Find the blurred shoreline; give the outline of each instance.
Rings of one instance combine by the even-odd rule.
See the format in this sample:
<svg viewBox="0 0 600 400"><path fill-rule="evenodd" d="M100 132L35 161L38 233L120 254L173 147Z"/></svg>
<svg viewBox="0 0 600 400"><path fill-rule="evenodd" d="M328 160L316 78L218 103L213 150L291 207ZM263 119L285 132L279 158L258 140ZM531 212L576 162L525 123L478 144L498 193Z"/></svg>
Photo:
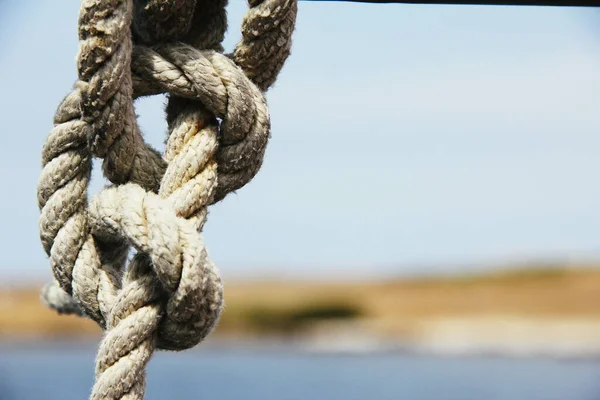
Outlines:
<svg viewBox="0 0 600 400"><path fill-rule="evenodd" d="M528 266L476 275L412 278L367 282L320 282L265 280L227 283L225 291L226 309L216 330L199 348L290 348L310 354L355 354L399 353L451 356L549 357L563 359L600 358L600 269L594 265L580 266ZM26 345L56 341L98 341L102 332L92 321L71 316L59 316L39 303L39 287L33 286L0 287L0 342Z"/></svg>

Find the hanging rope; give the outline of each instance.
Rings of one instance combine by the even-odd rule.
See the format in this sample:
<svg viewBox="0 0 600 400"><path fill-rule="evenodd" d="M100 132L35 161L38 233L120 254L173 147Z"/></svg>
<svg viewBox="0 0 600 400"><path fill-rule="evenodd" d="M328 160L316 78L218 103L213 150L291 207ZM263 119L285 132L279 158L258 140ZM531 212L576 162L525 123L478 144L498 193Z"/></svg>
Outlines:
<svg viewBox="0 0 600 400"><path fill-rule="evenodd" d="M242 40L231 54L223 54L222 42L227 26L224 0L82 0L79 18L78 82L57 108L53 127L42 150L43 169L38 184L41 242L49 257L55 281L43 288L42 300L60 313L84 315L96 321L106 332L98 350L95 382L90 399L143 399L145 387L145 367L155 349L182 350L198 345L214 328L223 308L223 287L218 271L209 258L200 233L207 217L207 207L247 184L260 169L270 132L269 116L264 94L272 86L290 52L297 11L296 0L250 0L250 8L242 23ZM135 118L134 98L168 92L167 108L168 136L164 156L145 143ZM103 174L113 183L88 202L87 195L93 157L103 158ZM126 267L127 255L131 246L138 251Z"/></svg>

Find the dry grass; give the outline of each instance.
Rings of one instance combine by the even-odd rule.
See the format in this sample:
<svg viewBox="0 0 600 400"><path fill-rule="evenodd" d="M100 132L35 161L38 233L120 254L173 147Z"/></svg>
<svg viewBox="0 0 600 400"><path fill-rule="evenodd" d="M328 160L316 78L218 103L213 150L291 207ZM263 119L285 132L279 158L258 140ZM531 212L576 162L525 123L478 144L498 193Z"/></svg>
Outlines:
<svg viewBox="0 0 600 400"><path fill-rule="evenodd" d="M59 316L54 312L42 305L39 299L39 288L21 288L19 289L0 289L0 336L54 337L93 335L99 335L100 331L96 324L89 320L72 316Z"/></svg>
<svg viewBox="0 0 600 400"><path fill-rule="evenodd" d="M226 309L217 333L237 332L243 333L249 330L248 316L253 312L275 312L284 313L317 305L344 304L357 308L374 329L397 334L416 322L437 317L471 317L495 315L510 315L528 318L568 318L597 319L600 315L600 268L577 268L530 268L477 276L452 277L355 283L319 283L270 281L254 282L229 282L226 286ZM36 287L14 291L0 292L0 335L32 335L96 334L100 331L92 322L73 317L58 316L40 304Z"/></svg>

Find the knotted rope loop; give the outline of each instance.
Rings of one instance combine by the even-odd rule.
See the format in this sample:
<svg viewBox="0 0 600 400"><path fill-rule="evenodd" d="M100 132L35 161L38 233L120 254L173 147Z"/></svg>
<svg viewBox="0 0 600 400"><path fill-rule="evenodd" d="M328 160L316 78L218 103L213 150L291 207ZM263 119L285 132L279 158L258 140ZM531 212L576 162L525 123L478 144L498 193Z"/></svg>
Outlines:
<svg viewBox="0 0 600 400"><path fill-rule="evenodd" d="M226 28L225 0L82 0L79 19L80 47L77 60L79 79L71 93L58 105L53 128L42 151L43 168L38 185L41 242L50 259L56 283L43 289L44 301L59 312L85 314L107 331L99 350L92 399L142 399L145 385L144 368L155 348L182 350L200 343L215 327L223 306L223 286L217 269L209 259L200 232L206 220L208 206L248 183L260 168L270 133L270 121L264 93L274 81L289 53L296 12L296 0L254 0L242 26L243 38L229 57L222 54L221 42ZM168 92L167 118L169 134L164 156L145 143L136 121L134 97ZM101 191L88 205L87 193L93 157L103 158L103 172L114 185ZM138 252L125 268L130 245Z"/></svg>
<svg viewBox="0 0 600 400"><path fill-rule="evenodd" d="M167 304L160 306L156 312L165 312L160 324L157 347L181 350L195 345L208 335L217 321L221 311L222 297L222 285L218 272L208 258L202 239L198 234L193 220L177 217L168 199L164 199L157 195L146 191L134 184L125 184L105 190L92 200L89 209L92 232L96 237L106 237L110 240L117 238L133 244L139 254L148 255L141 262L153 267L153 272L161 283L158 287L153 279L151 286L163 288L167 296L160 291L152 297ZM132 303L117 300L113 306L106 326L119 326L114 322L122 318L117 315L131 313L132 306L138 314L143 306L152 306L140 297Z"/></svg>
<svg viewBox="0 0 600 400"><path fill-rule="evenodd" d="M134 87L137 96L168 92L178 96L190 99L197 99L213 114L223 120L220 129L220 145L216 157L219 167L219 184L214 202L221 200L227 194L242 187L252 179L260 167L270 133L269 115L265 97L236 64L227 57L214 51L201 51L184 44L150 48L138 46L134 51L134 61L132 66Z"/></svg>

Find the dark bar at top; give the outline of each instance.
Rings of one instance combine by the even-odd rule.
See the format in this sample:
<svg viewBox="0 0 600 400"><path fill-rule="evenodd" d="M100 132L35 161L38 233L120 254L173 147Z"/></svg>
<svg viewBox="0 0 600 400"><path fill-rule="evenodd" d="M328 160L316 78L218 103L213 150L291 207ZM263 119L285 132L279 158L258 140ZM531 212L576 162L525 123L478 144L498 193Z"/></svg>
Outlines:
<svg viewBox="0 0 600 400"><path fill-rule="evenodd" d="M343 2L366 3L391 4L392 3L442 5L469 5L524 6L537 6L560 7L600 7L600 0L528 0L524 1L512 0L478 0L480 1L470 0L300 0L303 1L328 2Z"/></svg>

